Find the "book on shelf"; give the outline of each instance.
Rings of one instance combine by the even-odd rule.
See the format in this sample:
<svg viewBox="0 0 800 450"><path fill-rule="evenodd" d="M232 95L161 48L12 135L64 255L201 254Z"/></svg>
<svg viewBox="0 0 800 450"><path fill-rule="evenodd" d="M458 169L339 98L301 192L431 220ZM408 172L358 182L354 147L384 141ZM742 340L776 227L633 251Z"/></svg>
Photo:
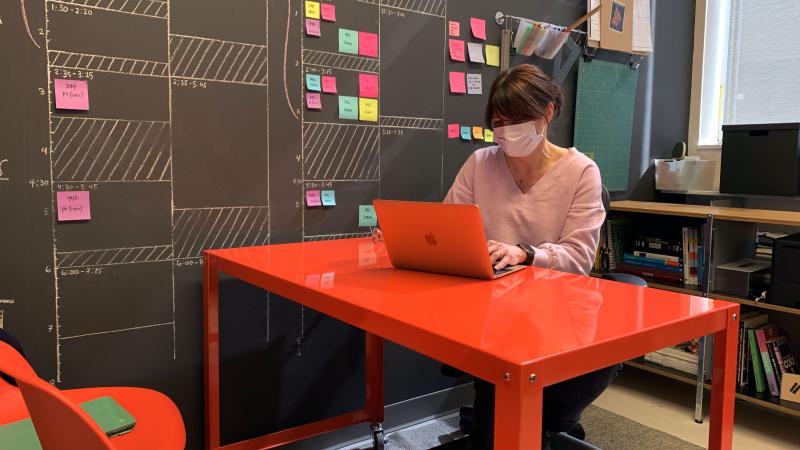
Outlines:
<svg viewBox="0 0 800 450"><path fill-rule="evenodd" d="M737 387L744 391L752 389L759 393L774 397L779 397L783 376L788 373L794 374L800 371L790 345L788 337L774 324L770 324L767 313L758 311L749 311L742 314L739 326L739 338L737 360Z"/></svg>
<svg viewBox="0 0 800 450"><path fill-rule="evenodd" d="M644 356L645 361L676 370L691 375L696 375L698 370L698 354L699 344L697 340L691 340L671 347L667 347L654 352L649 353Z"/></svg>
<svg viewBox="0 0 800 450"><path fill-rule="evenodd" d="M767 345L767 341L773 340L777 334L777 327L771 324L767 324L754 330L763 367L766 381L771 395L776 397L780 395L780 388L778 379L774 371L773 363Z"/></svg>

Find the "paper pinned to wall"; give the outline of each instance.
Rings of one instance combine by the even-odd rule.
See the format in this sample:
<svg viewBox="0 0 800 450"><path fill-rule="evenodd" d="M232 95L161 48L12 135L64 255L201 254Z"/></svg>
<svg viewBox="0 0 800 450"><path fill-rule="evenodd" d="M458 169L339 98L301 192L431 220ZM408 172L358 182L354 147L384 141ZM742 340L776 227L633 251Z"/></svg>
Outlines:
<svg viewBox="0 0 800 450"><path fill-rule="evenodd" d="M484 64L485 62L483 51L483 44L470 42L467 46L468 46L468 51L470 62Z"/></svg>
<svg viewBox="0 0 800 450"><path fill-rule="evenodd" d="M449 72L449 84L451 93L462 94L466 94L466 88L465 73L461 72Z"/></svg>
<svg viewBox="0 0 800 450"><path fill-rule="evenodd" d="M500 48L497 46L487 44L485 47L486 55L486 64L489 66L494 66L499 67L500 63Z"/></svg>
<svg viewBox="0 0 800 450"><path fill-rule="evenodd" d="M449 21L448 24L448 35L451 37L459 37L460 33L460 23L456 21Z"/></svg>
<svg viewBox="0 0 800 450"><path fill-rule="evenodd" d="M337 88L336 77L332 76L322 76L322 92L326 93L335 94L337 93Z"/></svg>
<svg viewBox="0 0 800 450"><path fill-rule="evenodd" d="M90 196L90 191L58 191L56 194L57 219L59 222L74 221L83 221L91 219Z"/></svg>
<svg viewBox="0 0 800 450"><path fill-rule="evenodd" d="M468 126L461 126L460 131L461 139L466 141L470 141L471 139L471 128Z"/></svg>
<svg viewBox="0 0 800 450"><path fill-rule="evenodd" d="M335 4L327 3L321 3L321 18L326 21L335 22L336 20L336 9Z"/></svg>
<svg viewBox="0 0 800 450"><path fill-rule="evenodd" d="M482 140L484 139L483 132L483 128L481 127L475 126L473 127L472 128L472 137L477 140Z"/></svg>
<svg viewBox="0 0 800 450"><path fill-rule="evenodd" d="M378 49L378 36L376 33L360 32L358 34L358 51L359 55L364 56L377 58L379 50Z"/></svg>
<svg viewBox="0 0 800 450"><path fill-rule="evenodd" d="M486 40L486 26L485 21L486 20L472 17L470 20L472 34L474 38L482 40Z"/></svg>
<svg viewBox="0 0 800 450"><path fill-rule="evenodd" d="M321 193L321 200L323 206L336 206L335 191L333 190L322 190Z"/></svg>
<svg viewBox="0 0 800 450"><path fill-rule="evenodd" d="M349 29L339 28L339 36L338 51L342 53L351 54L359 54L359 36L357 32Z"/></svg>
<svg viewBox="0 0 800 450"><path fill-rule="evenodd" d="M633 24L632 51L641 54L650 54L653 50L652 38L651 17L650 0L633 0ZM592 16L588 22L587 27L589 45L593 47L599 47L601 38L601 17L602 13ZM589 0L587 3L587 13L600 5L601 0Z"/></svg>
<svg viewBox="0 0 800 450"><path fill-rule="evenodd" d="M494 141L494 135L493 130L491 130L487 128L488 129L484 129L484 141L488 143L493 143Z"/></svg>
<svg viewBox="0 0 800 450"><path fill-rule="evenodd" d="M310 91L314 91L318 92L321 91L321 80L320 75L314 74L306 74L306 89Z"/></svg>
<svg viewBox="0 0 800 450"><path fill-rule="evenodd" d="M312 36L321 37L320 21L316 19L306 18L305 23L306 33L308 36Z"/></svg>
<svg viewBox="0 0 800 450"><path fill-rule="evenodd" d="M463 40L453 39L449 39L448 45L450 58L455 61L465 62L465 45Z"/></svg>
<svg viewBox="0 0 800 450"><path fill-rule="evenodd" d="M322 110L321 94L317 92L308 92L306 95L307 105L308 110Z"/></svg>
<svg viewBox="0 0 800 450"><path fill-rule="evenodd" d="M377 226L377 218L374 207L373 205L359 205L359 227L373 227Z"/></svg>
<svg viewBox="0 0 800 450"><path fill-rule="evenodd" d="M478 95L482 94L482 74L478 73L475 74L469 73L466 75L467 93L470 95Z"/></svg>
<svg viewBox="0 0 800 450"><path fill-rule="evenodd" d="M338 96L339 104L339 118L347 120L358 120L358 98L349 96Z"/></svg>
<svg viewBox="0 0 800 450"><path fill-rule="evenodd" d="M89 111L89 99L88 82L85 80L79 80L53 79L54 89L55 105L56 109L76 110Z"/></svg>
<svg viewBox="0 0 800 450"><path fill-rule="evenodd" d="M309 207L317 207L322 205L321 201L320 192L319 190L307 190L306 193L306 205Z"/></svg>
<svg viewBox="0 0 800 450"><path fill-rule="evenodd" d="M379 98L379 79L378 75L361 73L359 75L359 97L375 98Z"/></svg>
<svg viewBox="0 0 800 450"><path fill-rule="evenodd" d="M448 138L451 139L457 138L459 137L460 125L458 124L449 124L448 127Z"/></svg>
<svg viewBox="0 0 800 450"><path fill-rule="evenodd" d="M639 71L631 70L628 64L620 64L599 60L587 64L581 57L579 61L573 145L580 151L594 154L594 159L600 169L603 182L610 192L624 191L628 188L629 165L635 96Z"/></svg>
<svg viewBox="0 0 800 450"><path fill-rule="evenodd" d="M363 121L374 122L378 122L378 100L374 99L364 98L359 98L359 120Z"/></svg>
<svg viewBox="0 0 800 450"><path fill-rule="evenodd" d="M320 19L320 3L316 1L310 1L306 0L305 3L305 15L307 18Z"/></svg>

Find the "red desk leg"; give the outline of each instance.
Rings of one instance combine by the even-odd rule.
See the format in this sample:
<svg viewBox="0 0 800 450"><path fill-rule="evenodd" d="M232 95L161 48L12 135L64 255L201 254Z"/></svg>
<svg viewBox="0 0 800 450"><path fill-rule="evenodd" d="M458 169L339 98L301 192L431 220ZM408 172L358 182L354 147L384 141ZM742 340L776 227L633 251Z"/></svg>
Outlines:
<svg viewBox="0 0 800 450"><path fill-rule="evenodd" d="M384 369L383 346L383 338L367 332L366 336L366 405L365 409L373 423L381 424L384 420Z"/></svg>
<svg viewBox="0 0 800 450"><path fill-rule="evenodd" d="M495 386L495 411L494 450L537 450L541 448L542 438L542 422L541 418L542 410L543 388L540 382L531 382L527 378L520 380L511 380L507 382L501 382Z"/></svg>
<svg viewBox="0 0 800 450"><path fill-rule="evenodd" d="M711 414L710 421L709 450L730 450L732 446L734 419L735 393L735 376L737 360L736 354L738 342L739 313L738 309L728 314L727 328L718 332L714 335L714 356L712 378Z"/></svg>
<svg viewBox="0 0 800 450"><path fill-rule="evenodd" d="M219 292L217 259L212 256L206 256L204 268L204 342L205 357L204 362L205 381L206 443L208 449L213 450L220 448L220 419L219 386Z"/></svg>

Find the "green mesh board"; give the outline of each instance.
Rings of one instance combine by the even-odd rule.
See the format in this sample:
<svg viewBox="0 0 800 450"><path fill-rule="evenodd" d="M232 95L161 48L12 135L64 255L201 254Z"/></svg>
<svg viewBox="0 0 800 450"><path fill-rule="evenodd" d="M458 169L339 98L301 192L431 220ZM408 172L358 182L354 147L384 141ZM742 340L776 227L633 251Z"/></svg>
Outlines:
<svg viewBox="0 0 800 450"><path fill-rule="evenodd" d="M574 132L574 146L580 151L591 154L600 169L603 182L610 191L627 191L635 94L637 86L639 71L633 70L626 64L619 64L598 60L588 63L581 59L579 65Z"/></svg>

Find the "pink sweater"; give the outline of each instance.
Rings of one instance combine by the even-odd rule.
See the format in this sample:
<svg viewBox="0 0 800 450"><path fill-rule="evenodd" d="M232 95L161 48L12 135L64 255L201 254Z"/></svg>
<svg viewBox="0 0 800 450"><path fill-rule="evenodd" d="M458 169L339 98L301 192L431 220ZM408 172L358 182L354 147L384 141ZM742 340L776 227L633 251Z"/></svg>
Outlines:
<svg viewBox="0 0 800 450"><path fill-rule="evenodd" d="M601 227L605 219L603 204L600 172L594 162L572 147L527 193L522 193L513 179L501 149L496 146L477 150L463 165L445 199L446 203L477 204L480 208L487 238L509 244L528 243L536 248L534 265L577 274L588 274L592 268L596 253Z"/></svg>

